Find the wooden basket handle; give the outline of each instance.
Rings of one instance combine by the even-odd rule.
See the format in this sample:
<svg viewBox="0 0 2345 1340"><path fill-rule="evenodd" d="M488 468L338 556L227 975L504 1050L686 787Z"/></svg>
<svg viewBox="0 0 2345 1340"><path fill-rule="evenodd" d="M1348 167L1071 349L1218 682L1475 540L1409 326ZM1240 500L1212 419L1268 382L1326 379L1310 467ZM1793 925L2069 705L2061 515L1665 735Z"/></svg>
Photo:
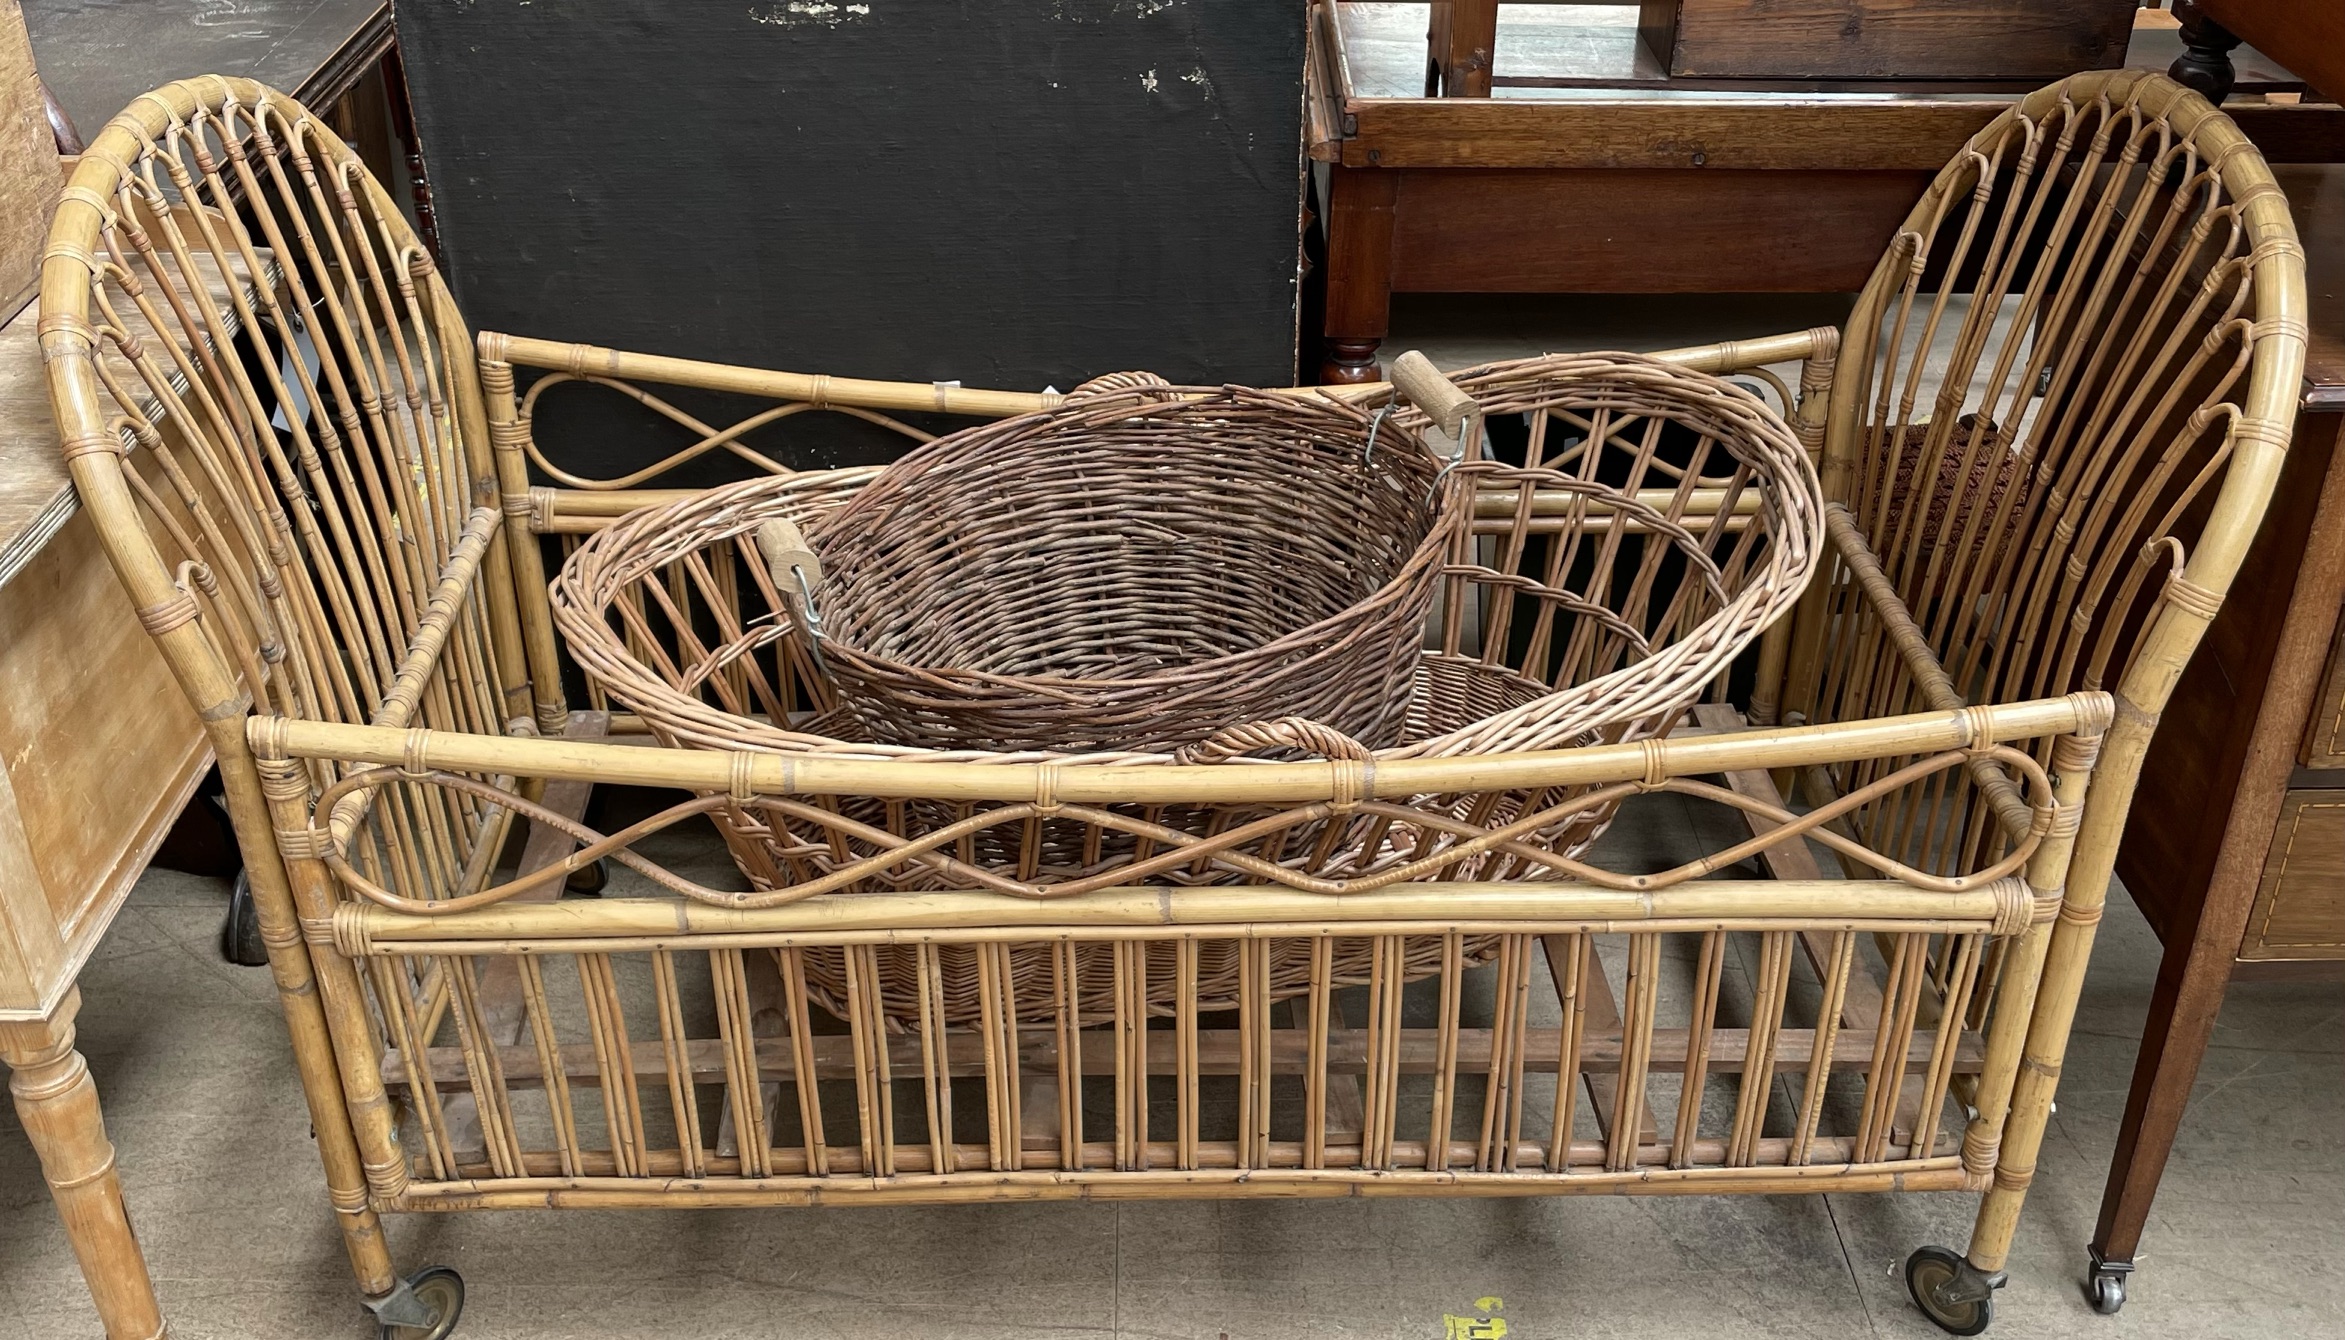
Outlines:
<svg viewBox="0 0 2345 1340"><path fill-rule="evenodd" d="M1418 407L1452 440L1457 439L1468 419L1478 410L1475 400L1446 377L1420 351L1410 350L1399 355L1392 366L1390 379L1396 392Z"/></svg>
<svg viewBox="0 0 2345 1340"><path fill-rule="evenodd" d="M797 525L787 519L775 518L761 523L755 532L757 549L766 562L769 576L795 621L811 633L818 631L820 618L811 598L822 578L821 560L810 547Z"/></svg>
<svg viewBox="0 0 2345 1340"><path fill-rule="evenodd" d="M1341 731L1304 718L1292 716L1231 726L1200 742L1180 747L1173 755L1177 764L1217 764L1259 750L1274 748L1296 748L1330 759L1372 760L1373 754L1365 745Z"/></svg>

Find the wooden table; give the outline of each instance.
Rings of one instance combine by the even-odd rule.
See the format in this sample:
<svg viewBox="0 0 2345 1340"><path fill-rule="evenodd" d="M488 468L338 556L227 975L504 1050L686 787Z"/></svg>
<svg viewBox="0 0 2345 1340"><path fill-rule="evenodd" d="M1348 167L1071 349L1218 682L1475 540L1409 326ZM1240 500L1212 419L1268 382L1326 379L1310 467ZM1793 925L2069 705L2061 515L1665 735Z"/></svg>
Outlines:
<svg viewBox="0 0 2345 1340"><path fill-rule="evenodd" d="M395 48L391 6L384 0L241 0L226 6L214 0L21 0L40 73L85 137L92 136L134 97L172 79L207 73L249 77L271 84L315 108L330 107Z"/></svg>
<svg viewBox="0 0 2345 1340"><path fill-rule="evenodd" d="M359 150L379 179L390 185L405 176L415 203L417 229L436 256L439 246L427 175L416 137L390 0L238 0L224 7L220 0L21 0L41 76L83 139L93 136L133 98L172 79L210 73L253 78L333 116L335 131ZM403 152L402 173L387 160L392 152Z"/></svg>
<svg viewBox="0 0 2345 1340"><path fill-rule="evenodd" d="M1861 287L1898 224L1945 161L2009 102L1995 95L1653 93L1500 89L1535 96L1423 97L1354 65L1349 46L1367 38L1347 26L1332 0L1313 7L1313 58L1308 70L1309 152L1324 168L1326 242L1323 382L1373 382L1394 292L1849 292ZM2321 161L2345 129L2345 111L2334 106L2255 104L2231 111L2272 162Z"/></svg>
<svg viewBox="0 0 2345 1340"><path fill-rule="evenodd" d="M2345 604L2345 166L2280 170L2307 258L2310 329L2304 388L2287 467L2264 527L2202 649L2177 687L2145 766L2118 873L2163 942L2164 952L2090 1253L2087 1296L2101 1312L2121 1308L2148 1214L2230 980L2252 977L2338 977L2345 968L2345 640L2340 640L2340 607ZM2203 0L2182 10L2192 50L2174 73L2218 98L2230 85L2229 51L2245 36L2331 97L2345 96L2345 7L2280 0ZM2328 145L2328 159L2345 159L2343 136Z"/></svg>
<svg viewBox="0 0 2345 1340"><path fill-rule="evenodd" d="M198 723L135 614L76 499L58 452L35 335L38 308L27 308L0 329L0 1058L12 1072L11 1089L109 1338L147 1340L167 1333L124 1202L90 1069L75 1048L78 974L211 761ZM251 0L227 26L206 22L219 8L192 0L25 0L23 7L43 77L84 130L94 130L138 93L173 78L213 69L250 75L329 106L392 50L388 6L380 0Z"/></svg>
<svg viewBox="0 0 2345 1340"><path fill-rule="evenodd" d="M13 1072L11 1089L110 1337L141 1337L162 1334L160 1314L126 1215L91 1076L73 1044L78 973L211 760L201 729L116 580L89 520L77 511L55 443L34 330L38 309L28 308L0 334L0 619L0 1058Z"/></svg>
<svg viewBox="0 0 2345 1340"><path fill-rule="evenodd" d="M2276 58L2333 101L2345 97L2345 7L2319 0L2178 0L2173 8L2180 20L2186 52L2174 65L2174 76L2220 103L2237 83L2242 42Z"/></svg>
<svg viewBox="0 0 2345 1340"><path fill-rule="evenodd" d="M2104 1313L2120 1307L2148 1213L2229 982L2237 978L2335 976L2345 964L2345 645L2338 638L2340 608L2345 605L2345 167L2278 168L2308 256L2311 332L2302 402L2285 470L2263 528L2201 649L2178 685L2147 758L2118 863L2119 875L2165 948L2091 1252L2087 1294Z"/></svg>

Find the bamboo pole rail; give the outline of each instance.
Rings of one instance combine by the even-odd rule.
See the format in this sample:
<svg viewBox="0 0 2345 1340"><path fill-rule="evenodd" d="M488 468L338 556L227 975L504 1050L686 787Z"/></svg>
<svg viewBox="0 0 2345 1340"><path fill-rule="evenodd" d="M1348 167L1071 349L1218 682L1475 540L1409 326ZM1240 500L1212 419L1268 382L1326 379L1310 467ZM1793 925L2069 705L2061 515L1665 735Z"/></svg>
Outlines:
<svg viewBox="0 0 2345 1340"><path fill-rule="evenodd" d="M510 381L511 366L541 367L567 378L600 378L611 385L628 386L627 377L782 400L789 407L934 410L941 393L955 412L981 417L1040 412L1060 403L1061 397L1036 393L962 391L958 387L870 381L845 382L816 376L628 354L611 350L484 333L481 340L484 362L500 387ZM1839 334L1827 327L1776 336L1661 351L1648 357L1713 376L1748 371L1765 378L1813 455L1821 441L1823 412ZM531 527L543 534L588 535L628 512L687 501L696 490L594 482L589 486L529 489ZM1391 397L1390 382L1343 386L1284 388L1279 394L1308 398L1325 396L1367 405ZM1797 397L1767 367L1796 362L1802 370ZM694 421L709 446L738 439ZM1539 502L1540 516L1560 515L1568 501L1552 497ZM510 427L519 438L527 438L526 415L518 415ZM1649 490L1640 500L1666 504L1668 494ZM875 468L835 472L841 477L867 478ZM1757 505L1753 494L1736 500L1737 513ZM1687 515L1709 515L1697 501ZM673 458L650 475L685 459Z"/></svg>
<svg viewBox="0 0 2345 1340"><path fill-rule="evenodd" d="M1656 1073L1684 1072L1690 1064L1717 1073L1739 1073L1750 1055L1748 1030L1720 1030L1700 1048L1687 1029L1659 1029L1645 1039L1647 1068ZM1494 1051L1489 1029L1461 1029L1446 1042L1439 1029L1404 1029L1400 1035L1396 1062L1402 1074L1439 1075L1452 1065L1475 1069L1487 1066ZM754 1046L754 1066L763 1077L788 1079L804 1073L824 1080L851 1079L857 1065L852 1037L816 1036L803 1049L810 1062L800 1069L800 1046L785 1038L759 1039ZM573 1084L599 1085L602 1073L593 1050L588 1044L566 1044L546 1052L514 1044L499 1049L498 1070L509 1088L543 1087L557 1073ZM1201 1074L1238 1075L1251 1039L1236 1028L1199 1030L1192 1044L1165 1032L1153 1035L1145 1042L1152 1071L1187 1063ZM1630 1038L1617 1028L1587 1033L1575 1058L1584 1074L1617 1074ZM1828 1069L1861 1069L1874 1061L1877 1032L1834 1029L1824 1043ZM1330 1074L1365 1074L1371 1065L1363 1030L1331 1033L1321 1059ZM723 1081L736 1059L720 1039L693 1041L679 1057L682 1068L706 1083ZM1806 1071L1818 1057L1818 1031L1786 1028L1774 1036L1772 1062L1781 1071ZM986 1039L963 1035L948 1038L940 1065L955 1079L988 1076ZM448 1091L472 1087L471 1060L461 1047L433 1047L424 1053L435 1084ZM1081 1034L1072 1061L1082 1075L1112 1075L1115 1065L1114 1038L1097 1032ZM1057 1066L1061 1054L1054 1029L1021 1029L1016 1042L1021 1067ZM1557 1036L1550 1032L1526 1040L1523 1063L1529 1073L1557 1073L1562 1058ZM1281 1029L1271 1042L1269 1058L1280 1069L1305 1062L1313 1040L1296 1029ZM894 1067L919 1069L927 1041L898 1034L885 1042ZM1976 1037L1963 1039L1948 1056L1954 1066L1975 1073L1985 1064L1985 1047ZM417 1074L408 1054L394 1051L383 1060L386 1084L412 1084ZM638 1082L666 1077L670 1059L645 1055L634 1058L631 1073ZM1919 1034L1906 1045L1908 1062L1924 1063L1935 1053L1935 1039Z"/></svg>
<svg viewBox="0 0 2345 1340"><path fill-rule="evenodd" d="M1346 1172L1272 1168L1229 1171L957 1174L901 1185L890 1179L823 1178L818 1182L713 1185L703 1188L675 1181L655 1190L633 1181L535 1186L509 1178L487 1183L418 1184L388 1205L397 1210L708 1208L876 1204L961 1204L1056 1200L1164 1200L1240 1194L1287 1199L1463 1196L1476 1198L1557 1194L1793 1194L1968 1190L1962 1169L1946 1160L1899 1160L1880 1167L1809 1167L1773 1170L1675 1170L1647 1166L1633 1172L1565 1174L1392 1171L1365 1178Z"/></svg>
<svg viewBox="0 0 2345 1340"><path fill-rule="evenodd" d="M1108 765L922 762L668 751L551 739L503 738L279 718L252 719L253 746L265 755L331 758L378 765L712 791L743 785L757 795L840 794L967 801L1033 801L1040 795L1065 803L1175 803L1214 799L1259 803L1326 801L1354 782L1341 762L1263 763L1221 768L1167 764ZM2111 709L2104 694L2078 693L2064 698L1835 723L1520 754L1392 760L1374 766L1354 794L1394 798L1429 793L1534 789L1640 781L1649 775L1691 776L1956 750L2104 729Z"/></svg>
<svg viewBox="0 0 2345 1340"><path fill-rule="evenodd" d="M983 417L1007 417L1052 408L1064 399L1061 394L970 389L951 382L915 383L850 378L750 368L483 331L478 338L484 360L565 372L575 376L649 381L818 405L848 405L896 412L936 412ZM1808 359L1839 335L1829 328L1660 351L1650 356L1694 370L1716 374ZM1390 381L1332 387L1308 386L1281 388L1283 394L1306 397L1328 396L1355 402L1383 399L1393 393Z"/></svg>
<svg viewBox="0 0 2345 1340"><path fill-rule="evenodd" d="M859 934L956 944L1047 931L1058 937L1176 931L1218 937L1295 935L1339 928L1353 934L1392 934L1424 922L1496 932L1555 929L1755 930L1783 921L1811 922L1826 930L1928 930L1941 934L2006 934L2032 915L2033 895L2021 880L2010 879L1963 891L1936 892L1893 881L1703 880L1647 892L1616 892L1574 883L1416 883L1371 893L1320 895L1278 887L1115 888L1042 902L1008 900L988 891L879 894L751 909L722 908L684 901L637 899L502 904L439 917L415 917L373 904L345 902L335 910L332 942L348 954L529 952L526 946L583 940L664 948L715 939L840 942Z"/></svg>

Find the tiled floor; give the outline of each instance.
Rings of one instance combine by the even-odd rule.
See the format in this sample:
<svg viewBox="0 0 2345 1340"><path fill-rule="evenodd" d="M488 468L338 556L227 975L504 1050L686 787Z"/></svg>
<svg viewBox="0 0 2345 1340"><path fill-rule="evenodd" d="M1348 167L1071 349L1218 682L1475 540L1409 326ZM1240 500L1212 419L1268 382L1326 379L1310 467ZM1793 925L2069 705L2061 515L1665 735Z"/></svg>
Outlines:
<svg viewBox="0 0 2345 1340"><path fill-rule="evenodd" d="M1963 1242L1975 1199L1937 1196L1087 1204L853 1211L509 1213L393 1220L391 1241L402 1266L455 1265L471 1287L461 1337L496 1340L572 1337L1150 1337L1418 1340L1498 1333L1447 1322L1498 1316L1509 1338L1938 1335L1907 1301L1896 1267L1915 1244ZM2076 1290L2159 951L2138 913L2119 895L2102 930L2053 1124L1992 1333L2007 1337L2312 1337L2345 1332L2345 989L2324 985L2242 985L2231 993L2151 1224L2129 1305L2114 1319L2091 1314ZM224 890L215 882L158 872L146 878L84 976L83 1046L105 1099L130 1204L179 1340L370 1337L333 1228L267 971L226 966L213 949ZM1446 366L1548 348L1655 348L1839 321L1842 300L1586 299L1538 302L1403 300L1387 353L1420 346ZM0 1113L0 1340L81 1340L101 1334L14 1115ZM1652 807L1624 818L1607 843L1668 846L1681 819Z"/></svg>

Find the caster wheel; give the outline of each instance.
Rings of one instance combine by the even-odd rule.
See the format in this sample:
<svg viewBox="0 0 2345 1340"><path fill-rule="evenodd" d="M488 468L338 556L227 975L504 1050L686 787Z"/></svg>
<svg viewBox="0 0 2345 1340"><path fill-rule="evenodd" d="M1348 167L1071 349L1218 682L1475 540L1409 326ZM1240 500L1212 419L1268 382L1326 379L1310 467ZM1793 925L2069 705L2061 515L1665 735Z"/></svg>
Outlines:
<svg viewBox="0 0 2345 1340"><path fill-rule="evenodd" d="M240 871L235 879L220 933L219 946L223 958L233 964L249 967L265 966L268 962L267 947L261 935L255 906L247 874Z"/></svg>
<svg viewBox="0 0 2345 1340"><path fill-rule="evenodd" d="M2095 1312L2104 1315L2115 1315L2122 1307L2126 1299L2126 1280L2135 1267L2132 1261L2105 1261L2097 1248L2090 1252L2089 1268L2084 1284L2085 1299Z"/></svg>
<svg viewBox="0 0 2345 1340"><path fill-rule="evenodd" d="M444 1340L453 1334L462 1313L465 1297L464 1284L456 1271L446 1267L429 1267L412 1276L382 1305L381 1312L396 1310L404 1316L399 1320L380 1321L379 1340ZM418 1319L412 1324L404 1319L407 1315Z"/></svg>
<svg viewBox="0 0 2345 1340"><path fill-rule="evenodd" d="M591 864L570 872L565 881L564 896L599 897L609 883L608 861L599 860Z"/></svg>
<svg viewBox="0 0 2345 1340"><path fill-rule="evenodd" d="M1942 1247L1928 1246L1917 1249L1906 1261L1905 1274L1909 1292L1917 1306L1941 1329L1958 1336L1977 1336L1986 1330L1993 1319L1992 1294L2005 1280L2000 1272L1990 1275L1975 1269L1962 1255Z"/></svg>

